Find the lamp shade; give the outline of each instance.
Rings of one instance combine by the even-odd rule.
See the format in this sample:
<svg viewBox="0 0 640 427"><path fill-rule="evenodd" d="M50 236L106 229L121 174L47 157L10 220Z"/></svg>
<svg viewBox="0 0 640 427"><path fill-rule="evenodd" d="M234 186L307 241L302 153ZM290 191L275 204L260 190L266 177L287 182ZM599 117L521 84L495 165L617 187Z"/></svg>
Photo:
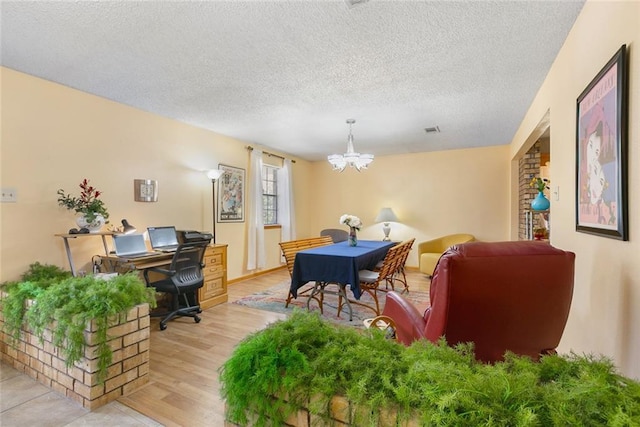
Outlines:
<svg viewBox="0 0 640 427"><path fill-rule="evenodd" d="M207 172L207 176L209 179L216 180L220 178L225 172L224 170L212 169Z"/></svg>
<svg viewBox="0 0 640 427"><path fill-rule="evenodd" d="M122 219L121 223L122 223L123 228L122 229L123 234L129 234L134 233L138 230L128 222L127 219Z"/></svg>
<svg viewBox="0 0 640 427"><path fill-rule="evenodd" d="M383 207L380 211L375 219L375 222L381 222L385 223L392 222L397 222L398 220L397 216L395 214L392 209L392 208L387 207Z"/></svg>

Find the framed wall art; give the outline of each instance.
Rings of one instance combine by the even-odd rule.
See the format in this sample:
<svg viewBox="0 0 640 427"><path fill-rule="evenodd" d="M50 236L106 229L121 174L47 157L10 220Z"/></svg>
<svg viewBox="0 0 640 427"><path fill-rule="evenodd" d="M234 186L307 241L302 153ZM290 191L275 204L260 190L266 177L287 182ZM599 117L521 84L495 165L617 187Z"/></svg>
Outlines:
<svg viewBox="0 0 640 427"><path fill-rule="evenodd" d="M134 179L134 200L141 202L158 202L158 180L142 179Z"/></svg>
<svg viewBox="0 0 640 427"><path fill-rule="evenodd" d="M219 169L225 172L218 180L218 222L222 223L227 222L244 222L245 178L245 170L240 168L219 164Z"/></svg>
<svg viewBox="0 0 640 427"><path fill-rule="evenodd" d="M626 45L623 45L590 83L577 99L576 160L576 231L622 240L628 240L627 213L628 209L627 190L627 154L628 136L627 131L628 109L628 78L626 52Z"/></svg>

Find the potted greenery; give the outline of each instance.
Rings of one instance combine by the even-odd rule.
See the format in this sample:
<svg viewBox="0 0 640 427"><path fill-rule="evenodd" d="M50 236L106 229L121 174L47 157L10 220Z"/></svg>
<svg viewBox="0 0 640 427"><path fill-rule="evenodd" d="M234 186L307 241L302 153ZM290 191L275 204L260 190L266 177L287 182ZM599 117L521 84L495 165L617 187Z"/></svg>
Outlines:
<svg viewBox="0 0 640 427"><path fill-rule="evenodd" d="M57 190L58 198L58 204L63 207L81 214L76 220L79 227L86 228L90 231L96 232L106 223L108 223L109 214L103 200L98 198L102 193L88 183L90 181L85 178L79 185L81 189L80 197L75 197L67 193L62 189Z"/></svg>
<svg viewBox="0 0 640 427"><path fill-rule="evenodd" d="M493 365L476 362L471 344L448 347L443 339L438 346L423 340L406 347L384 338L382 331L372 330L365 334L323 321L318 314L297 311L287 320L277 322L243 340L220 369L222 395L226 399L228 420L237 425L283 425L305 425L310 419L313 425L389 426L404 425L476 426L481 425L564 426L569 425L640 425L640 384L617 373L609 360L592 356L544 356L539 363L508 353L505 361ZM335 396L342 396L348 403L336 404ZM302 410L308 416L298 416Z"/></svg>
<svg viewBox="0 0 640 427"><path fill-rule="evenodd" d="M97 341L90 344L97 346L99 379L104 379L112 359L112 351L108 344L107 331L113 318L140 304L147 303L154 308L156 303L154 289L146 286L136 273L121 275L105 280L94 276L74 277L56 266L40 264L36 262L30 266L28 271L18 281L3 283L0 289L4 293L0 301L4 322L4 329L10 341L9 344L16 344L24 325L42 341L50 328L53 344L59 348L68 367L82 358L88 345L85 334L85 329L89 323L94 322Z"/></svg>

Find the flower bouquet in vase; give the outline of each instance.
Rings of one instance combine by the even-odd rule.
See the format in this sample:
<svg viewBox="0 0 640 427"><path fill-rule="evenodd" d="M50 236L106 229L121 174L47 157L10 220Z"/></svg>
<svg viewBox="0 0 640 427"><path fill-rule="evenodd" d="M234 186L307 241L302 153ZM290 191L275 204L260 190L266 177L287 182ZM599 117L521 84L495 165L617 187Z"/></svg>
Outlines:
<svg viewBox="0 0 640 427"><path fill-rule="evenodd" d="M353 215L345 214L340 217L340 224L346 225L350 228L348 242L350 246L357 246L357 231L361 229L362 225L362 222L359 217Z"/></svg>

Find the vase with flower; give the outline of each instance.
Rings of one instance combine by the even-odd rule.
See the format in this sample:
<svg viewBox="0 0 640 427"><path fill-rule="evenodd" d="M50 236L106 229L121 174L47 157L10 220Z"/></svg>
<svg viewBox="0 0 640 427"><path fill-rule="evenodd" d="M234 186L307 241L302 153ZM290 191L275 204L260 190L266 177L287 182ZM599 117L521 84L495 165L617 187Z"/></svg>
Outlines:
<svg viewBox="0 0 640 427"><path fill-rule="evenodd" d="M532 209L538 211L543 211L549 209L550 205L550 201L545 197L544 192L545 189L549 189L550 180L547 178L533 177L530 183L530 187L535 187L538 191L537 196L532 200L531 205Z"/></svg>
<svg viewBox="0 0 640 427"><path fill-rule="evenodd" d="M81 229L85 228L94 233L99 231L108 222L109 214L103 200L99 199L99 195L103 194L94 187L90 185L88 179L83 179L79 185L81 192L79 197L72 196L60 188L57 192L59 205L80 214L76 219L76 222Z"/></svg>
<svg viewBox="0 0 640 427"><path fill-rule="evenodd" d="M358 217L353 215L345 214L340 217L340 224L346 225L350 228L349 233L348 242L349 246L357 246L357 231L361 229L362 225L362 221Z"/></svg>

